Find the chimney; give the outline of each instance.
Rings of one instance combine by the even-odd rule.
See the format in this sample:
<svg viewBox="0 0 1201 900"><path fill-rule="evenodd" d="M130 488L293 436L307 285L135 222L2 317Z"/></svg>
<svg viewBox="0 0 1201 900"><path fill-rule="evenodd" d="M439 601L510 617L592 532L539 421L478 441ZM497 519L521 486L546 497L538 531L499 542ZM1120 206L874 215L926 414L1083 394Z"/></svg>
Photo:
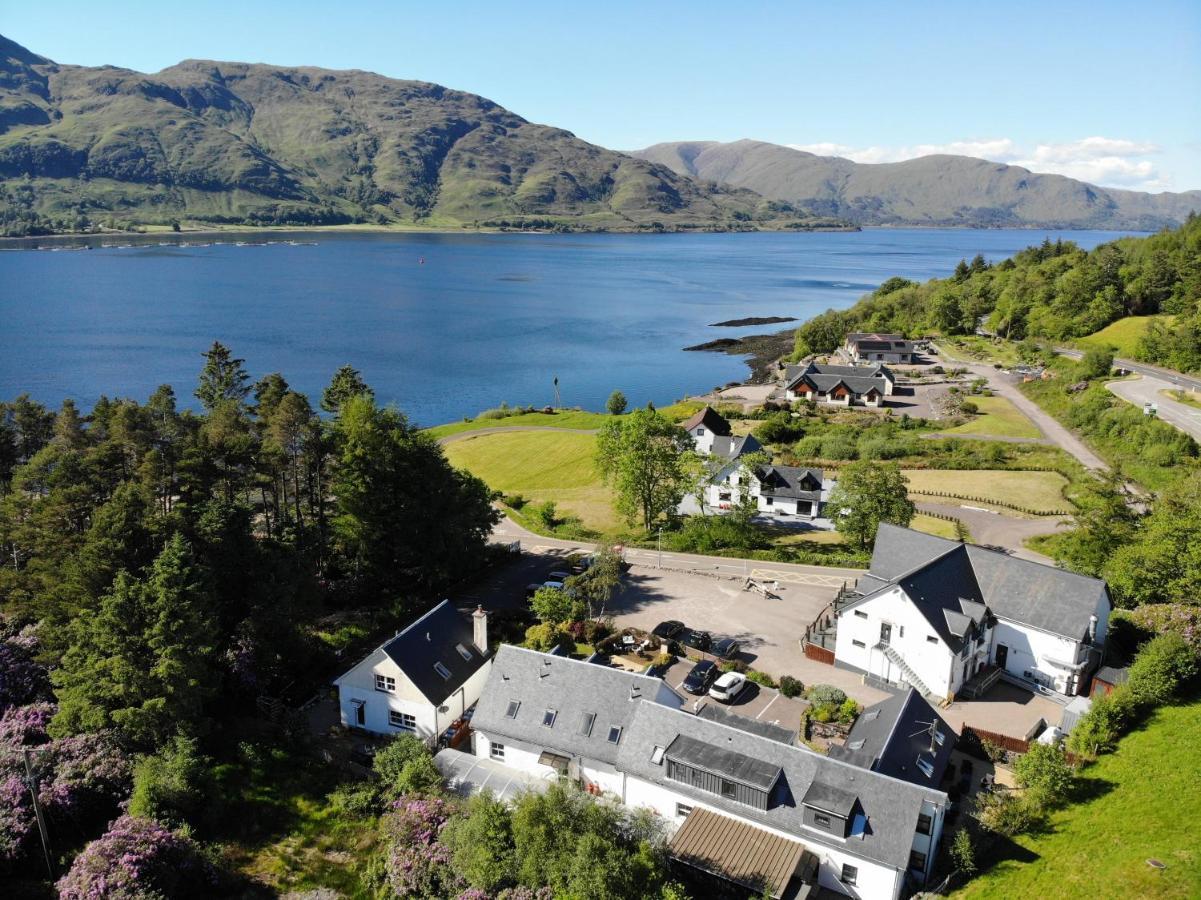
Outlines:
<svg viewBox="0 0 1201 900"><path fill-rule="evenodd" d="M486 656L488 653L488 633L487 624L488 618L487 613L483 611L482 606L477 605L477 608L472 615L473 623L473 641L480 653Z"/></svg>

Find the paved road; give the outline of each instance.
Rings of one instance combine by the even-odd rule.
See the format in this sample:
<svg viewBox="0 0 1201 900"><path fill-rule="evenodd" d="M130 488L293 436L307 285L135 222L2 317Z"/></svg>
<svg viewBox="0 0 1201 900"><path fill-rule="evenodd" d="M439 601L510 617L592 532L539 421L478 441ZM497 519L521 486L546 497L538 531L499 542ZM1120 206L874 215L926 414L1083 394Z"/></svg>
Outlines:
<svg viewBox="0 0 1201 900"><path fill-rule="evenodd" d="M1114 357L1113 364L1117 367L1146 376L1153 378L1158 378L1171 383L1172 387L1183 387L1201 391L1201 378L1187 375L1176 371L1153 365L1128 359ZM1066 348L1056 348L1055 353L1074 359L1081 359L1084 355L1082 351Z"/></svg>
<svg viewBox="0 0 1201 900"><path fill-rule="evenodd" d="M579 434L596 434L598 429L586 429L564 428L552 426L497 426L458 432L444 436L436 440L440 446L460 440L491 434L511 432L532 432L543 431Z"/></svg>
<svg viewBox="0 0 1201 900"><path fill-rule="evenodd" d="M1040 517L1031 519L1017 518L981 509L949 504L918 502L917 506L920 511L935 512L960 519L969 529L973 544L1006 549L1014 556L1042 563L1054 562L1047 557L1023 546L1025 540L1040 535L1053 533L1070 524L1070 520L1057 517Z"/></svg>
<svg viewBox="0 0 1201 900"><path fill-rule="evenodd" d="M1106 387L1117 396L1141 408L1149 401L1158 405L1157 417L1187 434L1201 442L1201 409L1183 404L1164 396L1161 391L1180 388L1177 384L1154 377L1143 376L1135 380L1126 380L1107 383Z"/></svg>

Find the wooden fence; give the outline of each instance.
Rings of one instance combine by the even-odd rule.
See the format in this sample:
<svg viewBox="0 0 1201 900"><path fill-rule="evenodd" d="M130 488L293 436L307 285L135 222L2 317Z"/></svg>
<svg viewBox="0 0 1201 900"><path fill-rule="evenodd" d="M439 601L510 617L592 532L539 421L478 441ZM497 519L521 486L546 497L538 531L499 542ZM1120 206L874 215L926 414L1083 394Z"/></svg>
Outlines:
<svg viewBox="0 0 1201 900"><path fill-rule="evenodd" d="M815 644L806 642L803 646L803 651L805 656L813 661L833 666L836 658L833 651L826 649Z"/></svg>
<svg viewBox="0 0 1201 900"><path fill-rule="evenodd" d="M996 745L1008 751L1021 754L1028 752L1030 745L1030 741L1025 739L1010 736L980 729L965 725L962 730L962 737L968 737L971 733L982 742L986 741Z"/></svg>

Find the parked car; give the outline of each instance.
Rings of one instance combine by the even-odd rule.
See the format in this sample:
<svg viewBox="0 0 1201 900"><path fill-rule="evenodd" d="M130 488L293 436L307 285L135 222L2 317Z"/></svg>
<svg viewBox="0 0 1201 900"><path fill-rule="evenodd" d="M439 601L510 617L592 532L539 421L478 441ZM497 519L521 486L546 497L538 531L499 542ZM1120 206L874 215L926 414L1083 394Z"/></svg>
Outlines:
<svg viewBox="0 0 1201 900"><path fill-rule="evenodd" d="M544 582L531 584L527 585L526 592L527 599L533 597L540 589L547 588L558 590L564 590L565 586L563 582L559 580L549 580Z"/></svg>
<svg viewBox="0 0 1201 900"><path fill-rule="evenodd" d="M724 703L732 702L742 691L747 683L746 675L736 672L726 672L709 688L708 695L714 699Z"/></svg>
<svg viewBox="0 0 1201 900"><path fill-rule="evenodd" d="M685 623L675 620L669 620L658 623L652 630L651 634L660 639L667 640L674 638L681 632L685 630Z"/></svg>
<svg viewBox="0 0 1201 900"><path fill-rule="evenodd" d="M730 638L722 638L712 643L709 652L715 656L723 660L727 660L735 658L738 654L740 650L740 644L737 640Z"/></svg>
<svg viewBox="0 0 1201 900"><path fill-rule="evenodd" d="M594 553L589 555L577 558L571 563L570 567L574 575L580 575L587 571L593 564L595 557Z"/></svg>
<svg viewBox="0 0 1201 900"><path fill-rule="evenodd" d="M549 573L547 580L563 582L572 577L572 573L559 570L561 571L553 571Z"/></svg>
<svg viewBox="0 0 1201 900"><path fill-rule="evenodd" d="M693 649L704 652L709 650L712 645L712 636L708 631L690 630L685 633L678 636L677 639L681 644Z"/></svg>
<svg viewBox="0 0 1201 900"><path fill-rule="evenodd" d="M711 661L702 661L696 663L682 682L682 687L688 692L695 695L704 695L720 674L717 664Z"/></svg>

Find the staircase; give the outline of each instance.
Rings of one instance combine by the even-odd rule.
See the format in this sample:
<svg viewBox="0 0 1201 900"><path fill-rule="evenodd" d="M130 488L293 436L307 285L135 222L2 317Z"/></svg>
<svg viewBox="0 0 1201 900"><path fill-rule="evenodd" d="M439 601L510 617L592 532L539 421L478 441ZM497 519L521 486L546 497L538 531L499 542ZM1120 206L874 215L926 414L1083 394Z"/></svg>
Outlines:
<svg viewBox="0 0 1201 900"><path fill-rule="evenodd" d="M933 701L942 698L934 698L930 690L919 677L897 652L889 645L881 644L877 647L882 650L885 657L900 669L904 679L925 697Z"/></svg>
<svg viewBox="0 0 1201 900"><path fill-rule="evenodd" d="M1002 671L999 667L989 666L979 672L963 685L959 693L966 699L975 699L987 693L1000 679Z"/></svg>

